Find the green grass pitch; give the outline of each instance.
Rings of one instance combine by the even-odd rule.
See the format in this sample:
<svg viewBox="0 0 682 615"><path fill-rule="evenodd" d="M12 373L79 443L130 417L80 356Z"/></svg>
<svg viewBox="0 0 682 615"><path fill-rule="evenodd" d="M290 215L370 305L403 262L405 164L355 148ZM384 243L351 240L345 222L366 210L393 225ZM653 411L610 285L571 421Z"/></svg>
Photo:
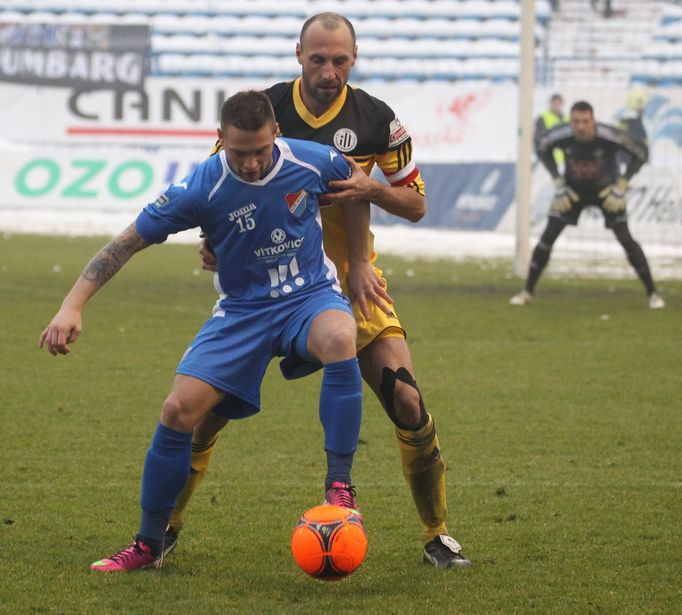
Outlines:
<svg viewBox="0 0 682 615"><path fill-rule="evenodd" d="M175 366L215 300L210 274L200 272L194 246L154 247L135 257L87 306L82 335L70 356L56 358L36 348L37 339L82 268L104 240L14 236L0 237L0 431L2 435L0 502L0 613L301 613L305 614L602 613L675 613L680 609L681 532L681 281L660 284L669 307L650 312L637 280L542 279L535 303L520 309L506 303L520 282L509 275L509 261L431 262L382 258L400 317L408 331L418 382L436 422L448 470L449 528L474 563L468 570L437 571L421 563L420 527L401 472L391 425L368 389L354 475L370 541L366 562L354 576L335 584L311 580L297 568L289 551L290 532L299 514L321 501L324 460L317 406L319 375L287 384L273 361L264 384L261 414L229 425L219 441L209 475L190 506L178 547L161 571L107 576L90 573L87 565L127 544L137 528L140 468Z"/></svg>

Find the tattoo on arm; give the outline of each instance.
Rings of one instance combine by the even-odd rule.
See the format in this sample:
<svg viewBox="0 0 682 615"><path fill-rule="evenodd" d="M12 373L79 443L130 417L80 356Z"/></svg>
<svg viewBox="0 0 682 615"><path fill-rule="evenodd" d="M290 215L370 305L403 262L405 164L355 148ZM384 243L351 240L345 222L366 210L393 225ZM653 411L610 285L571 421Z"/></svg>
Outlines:
<svg viewBox="0 0 682 615"><path fill-rule="evenodd" d="M137 231L134 222L106 245L95 255L82 272L81 276L99 287L101 287L117 273L133 254L147 246L146 242L142 238Z"/></svg>

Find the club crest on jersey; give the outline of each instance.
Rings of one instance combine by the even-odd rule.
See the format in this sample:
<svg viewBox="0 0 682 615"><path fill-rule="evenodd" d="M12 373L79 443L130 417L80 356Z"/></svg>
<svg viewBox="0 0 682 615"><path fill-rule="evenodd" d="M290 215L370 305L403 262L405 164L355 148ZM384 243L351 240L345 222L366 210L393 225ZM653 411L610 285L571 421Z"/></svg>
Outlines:
<svg viewBox="0 0 682 615"><path fill-rule="evenodd" d="M305 190L301 190L295 193L289 193L284 196L290 212L296 217L300 217L307 208L307 202L308 194Z"/></svg>
<svg viewBox="0 0 682 615"><path fill-rule="evenodd" d="M333 138L333 143L336 148L342 152L350 152L355 148L358 142L358 138L355 132L348 128L341 128L334 133Z"/></svg>

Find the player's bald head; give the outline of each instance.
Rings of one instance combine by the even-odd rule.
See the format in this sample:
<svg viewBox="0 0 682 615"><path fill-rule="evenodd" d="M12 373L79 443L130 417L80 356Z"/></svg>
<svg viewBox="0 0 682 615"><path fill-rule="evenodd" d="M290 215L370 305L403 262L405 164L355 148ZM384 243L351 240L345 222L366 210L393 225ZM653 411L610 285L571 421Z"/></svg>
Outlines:
<svg viewBox="0 0 682 615"><path fill-rule="evenodd" d="M356 36L354 28L351 22L345 17L339 14L332 12L323 12L312 16L306 20L301 29L299 41L302 48L304 45L304 40L308 31L313 24L318 25L326 31L333 32L341 28L346 29L350 35L353 49L356 44Z"/></svg>

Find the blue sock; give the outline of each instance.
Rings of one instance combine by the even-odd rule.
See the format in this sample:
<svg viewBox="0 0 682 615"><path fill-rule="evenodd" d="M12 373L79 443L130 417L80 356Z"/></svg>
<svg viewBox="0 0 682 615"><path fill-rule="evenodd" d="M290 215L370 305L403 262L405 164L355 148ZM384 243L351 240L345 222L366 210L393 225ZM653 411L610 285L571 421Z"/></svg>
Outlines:
<svg viewBox="0 0 682 615"><path fill-rule="evenodd" d="M356 358L346 360L324 365L319 411L320 419L324 429L328 468L325 484L327 489L333 481L351 482L350 473L359 435L362 411L362 381L358 362Z"/></svg>
<svg viewBox="0 0 682 615"><path fill-rule="evenodd" d="M192 433L185 433L166 427L159 423L147 453L142 480L141 504L142 510L139 538L158 554L162 549L165 532L172 510L175 506L177 496L183 488L189 475L191 459L191 443Z"/></svg>
<svg viewBox="0 0 682 615"><path fill-rule="evenodd" d="M333 482L339 481L347 484L351 484L351 470L353 462L354 453L350 453L345 455L338 454L328 450L326 451L328 471L325 481L325 491L328 490Z"/></svg>

